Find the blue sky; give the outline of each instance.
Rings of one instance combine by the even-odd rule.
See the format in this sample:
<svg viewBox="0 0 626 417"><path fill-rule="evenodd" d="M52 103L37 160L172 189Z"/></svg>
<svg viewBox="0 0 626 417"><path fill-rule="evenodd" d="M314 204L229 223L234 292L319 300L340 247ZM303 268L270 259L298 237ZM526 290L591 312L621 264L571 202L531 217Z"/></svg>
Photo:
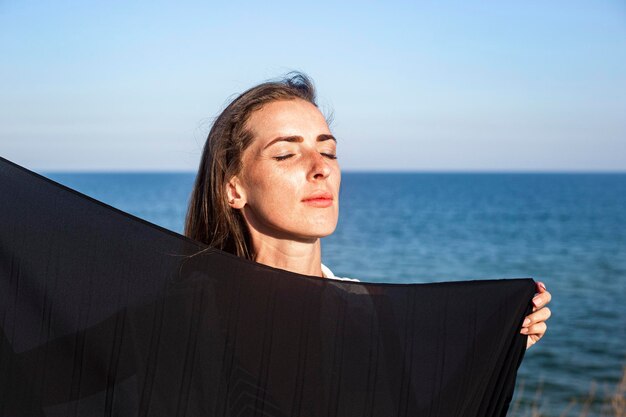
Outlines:
<svg viewBox="0 0 626 417"><path fill-rule="evenodd" d="M626 3L622 1L424 2L216 2L40 2L0 1L0 155L34 170L195 171L212 120L233 96L255 84L293 70L302 70L316 81L321 109L335 112L331 128L339 140L339 157L344 170L490 171L626 171Z"/></svg>

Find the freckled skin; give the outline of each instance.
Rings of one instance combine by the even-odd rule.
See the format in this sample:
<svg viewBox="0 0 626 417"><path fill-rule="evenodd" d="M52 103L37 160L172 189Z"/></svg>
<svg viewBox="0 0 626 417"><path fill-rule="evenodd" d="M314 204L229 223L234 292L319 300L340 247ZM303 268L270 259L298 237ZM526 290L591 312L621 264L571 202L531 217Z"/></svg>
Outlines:
<svg viewBox="0 0 626 417"><path fill-rule="evenodd" d="M254 136L253 142L244 152L242 157L243 169L239 176L235 178L231 193L238 199L232 207L240 209L249 226L262 234L275 238L312 243L321 237L331 234L337 227L341 173L336 158L336 142L330 139L319 141L317 136L331 133L324 117L316 107L305 100L294 99L272 102L251 114L247 126ZM314 207L301 201L316 191L329 192L333 198L331 207ZM276 137L301 136L302 140L298 142L279 141L265 148ZM284 160L274 159L287 156Z"/></svg>

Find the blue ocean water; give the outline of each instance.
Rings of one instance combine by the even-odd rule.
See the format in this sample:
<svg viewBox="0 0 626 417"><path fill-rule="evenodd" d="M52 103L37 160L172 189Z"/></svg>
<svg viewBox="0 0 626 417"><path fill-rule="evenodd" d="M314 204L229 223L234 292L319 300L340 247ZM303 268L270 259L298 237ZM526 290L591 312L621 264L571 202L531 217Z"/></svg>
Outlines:
<svg viewBox="0 0 626 417"><path fill-rule="evenodd" d="M382 282L432 282L475 279L531 277L546 284L553 297L549 307L553 313L546 336L528 351L519 371L517 387L510 415L527 415L530 403L535 402L542 416L577 415L591 390L595 389L589 415L599 415L603 398L616 388L626 361L626 174L489 174L465 173L343 173L340 218L336 232L323 241L323 259L336 275ZM182 232L186 208L195 174L54 174L46 176L120 209L174 231Z"/></svg>

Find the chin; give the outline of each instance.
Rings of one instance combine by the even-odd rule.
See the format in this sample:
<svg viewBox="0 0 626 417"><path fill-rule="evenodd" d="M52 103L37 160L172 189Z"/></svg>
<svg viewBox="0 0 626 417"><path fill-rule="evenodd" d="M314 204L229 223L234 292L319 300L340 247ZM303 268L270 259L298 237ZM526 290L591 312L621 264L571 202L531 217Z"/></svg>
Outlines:
<svg viewBox="0 0 626 417"><path fill-rule="evenodd" d="M323 227L318 226L310 230L310 235L320 238L322 238L330 235L335 231L336 227L336 223L334 224Z"/></svg>
<svg viewBox="0 0 626 417"><path fill-rule="evenodd" d="M298 240L303 239L307 240L311 239L322 238L331 235L335 231L336 227L336 223L323 225L319 224L311 225L290 230L285 230L286 234L294 236L294 239Z"/></svg>

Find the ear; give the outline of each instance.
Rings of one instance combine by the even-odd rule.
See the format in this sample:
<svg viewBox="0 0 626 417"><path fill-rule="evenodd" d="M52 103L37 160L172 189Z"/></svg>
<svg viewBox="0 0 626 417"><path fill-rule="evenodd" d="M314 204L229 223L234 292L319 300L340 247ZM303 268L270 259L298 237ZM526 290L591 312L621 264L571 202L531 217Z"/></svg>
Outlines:
<svg viewBox="0 0 626 417"><path fill-rule="evenodd" d="M240 180L237 176L233 176L226 185L226 194L228 203L231 208L236 209L242 209L246 203L245 192L242 185Z"/></svg>

